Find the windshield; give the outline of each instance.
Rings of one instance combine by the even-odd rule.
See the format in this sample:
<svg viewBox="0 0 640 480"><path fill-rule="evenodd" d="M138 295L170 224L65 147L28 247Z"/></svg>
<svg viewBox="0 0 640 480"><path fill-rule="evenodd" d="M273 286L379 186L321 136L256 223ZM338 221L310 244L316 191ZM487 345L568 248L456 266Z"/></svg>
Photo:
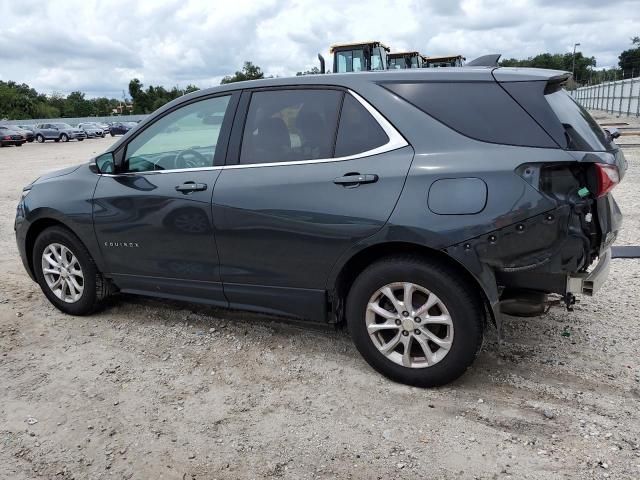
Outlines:
<svg viewBox="0 0 640 480"><path fill-rule="evenodd" d="M365 69L363 50L359 49L358 50L342 51L336 52L337 62L337 73L352 72L361 71Z"/></svg>
<svg viewBox="0 0 640 480"><path fill-rule="evenodd" d="M124 125L129 127L133 127L137 126L137 123L135 122L125 122Z"/></svg>
<svg viewBox="0 0 640 480"><path fill-rule="evenodd" d="M577 103L573 99L563 88L553 93L545 95L546 100L562 124L565 130L565 136L567 143L567 149L581 151L602 151L609 150L614 148L613 144L608 139L604 131L584 108Z"/></svg>

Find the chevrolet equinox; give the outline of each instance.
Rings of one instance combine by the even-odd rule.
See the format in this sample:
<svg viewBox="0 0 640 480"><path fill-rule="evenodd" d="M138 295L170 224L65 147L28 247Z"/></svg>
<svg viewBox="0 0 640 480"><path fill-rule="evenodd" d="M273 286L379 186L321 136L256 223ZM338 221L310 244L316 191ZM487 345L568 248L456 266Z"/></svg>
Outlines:
<svg viewBox="0 0 640 480"><path fill-rule="evenodd" d="M71 315L89 314L108 295L117 291L269 313L320 322L346 323L356 347L371 366L393 380L417 386L440 386L460 376L477 357L486 324L500 325L501 314L539 314L554 295L570 306L576 294L593 294L607 276L611 246L621 225L621 214L610 192L625 174L626 160L611 138L562 87L570 74L552 70L473 67L305 76L235 83L192 93L166 104L89 163L45 174L23 189L14 226L23 266L55 307Z"/></svg>

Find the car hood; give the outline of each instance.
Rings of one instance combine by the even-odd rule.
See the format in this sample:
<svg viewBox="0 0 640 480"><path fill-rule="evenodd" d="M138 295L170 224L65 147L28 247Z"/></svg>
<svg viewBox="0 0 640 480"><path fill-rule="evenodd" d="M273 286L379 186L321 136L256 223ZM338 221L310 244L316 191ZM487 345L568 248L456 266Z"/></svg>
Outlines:
<svg viewBox="0 0 640 480"><path fill-rule="evenodd" d="M36 179L31 185L35 184L54 178L59 177L70 174L74 172L80 168L82 164L76 165L58 170L52 171L44 174Z"/></svg>

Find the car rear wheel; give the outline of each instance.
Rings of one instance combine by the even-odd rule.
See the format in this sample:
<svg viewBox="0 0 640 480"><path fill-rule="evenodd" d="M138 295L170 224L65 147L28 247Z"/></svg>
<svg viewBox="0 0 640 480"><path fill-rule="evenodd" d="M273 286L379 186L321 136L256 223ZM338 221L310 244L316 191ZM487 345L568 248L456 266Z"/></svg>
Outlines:
<svg viewBox="0 0 640 480"><path fill-rule="evenodd" d="M32 258L35 274L42 291L51 303L62 312L73 315L86 315L94 311L101 300L107 296L107 286L89 253L79 239L70 231L63 227L54 226L44 230L35 241Z"/></svg>
<svg viewBox="0 0 640 480"><path fill-rule="evenodd" d="M346 308L348 326L355 345L367 362L375 369L389 378L398 382L421 387L435 387L451 382L464 373L476 357L483 340L484 309L477 292L457 275L455 271L446 265L436 262L431 263L419 257L407 256L386 258L371 265L358 276L348 294Z"/></svg>
<svg viewBox="0 0 640 480"><path fill-rule="evenodd" d="M113 138L115 135L115 133L114 132L110 132L110 134Z"/></svg>
<svg viewBox="0 0 640 480"><path fill-rule="evenodd" d="M16 143L17 148L18 147L21 147L22 145L22 143Z"/></svg>
<svg viewBox="0 0 640 480"><path fill-rule="evenodd" d="M61 134L59 139L63 142L68 142L69 138L66 134Z"/></svg>
<svg viewBox="0 0 640 480"><path fill-rule="evenodd" d="M38 143L44 143L45 139L44 139L43 135L39 134L37 134L35 138Z"/></svg>

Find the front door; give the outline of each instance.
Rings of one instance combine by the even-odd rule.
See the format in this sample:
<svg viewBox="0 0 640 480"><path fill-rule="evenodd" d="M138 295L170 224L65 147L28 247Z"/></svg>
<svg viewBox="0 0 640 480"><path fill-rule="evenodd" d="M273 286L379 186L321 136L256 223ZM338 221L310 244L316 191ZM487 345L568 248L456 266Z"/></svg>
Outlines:
<svg viewBox="0 0 640 480"><path fill-rule="evenodd" d="M231 305L245 307L258 306L264 310L318 320L323 320L326 282L331 268L340 255L351 246L381 229L389 217L400 194L413 157L413 150L386 120L362 99L340 90L314 88L257 91L252 93L244 125L238 163L226 166L217 182L213 199L214 218L225 293ZM234 132L243 127L235 125Z"/></svg>
<svg viewBox="0 0 640 480"><path fill-rule="evenodd" d="M224 95L189 103L163 116L133 137L123 148L122 164L114 175L101 175L94 197L94 221L96 234L110 273L122 290L142 293L195 298L226 304L220 282L219 265L213 229L211 202L213 188L220 172L214 161L223 162L228 125L233 117L232 95Z"/></svg>

